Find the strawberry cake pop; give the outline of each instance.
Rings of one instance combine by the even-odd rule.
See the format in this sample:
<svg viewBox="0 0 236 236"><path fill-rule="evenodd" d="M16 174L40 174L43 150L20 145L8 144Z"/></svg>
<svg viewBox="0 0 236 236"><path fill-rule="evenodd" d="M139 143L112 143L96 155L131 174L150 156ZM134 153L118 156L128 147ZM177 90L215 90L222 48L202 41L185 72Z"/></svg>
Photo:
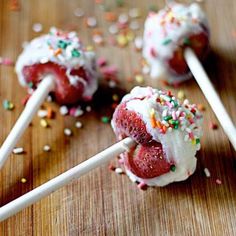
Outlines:
<svg viewBox="0 0 236 236"><path fill-rule="evenodd" d="M187 64L184 57L184 51L186 47L191 47L199 59L204 59L209 47L209 32L207 19L198 4L194 3L189 6L173 2L171 2L162 10L157 13L150 12L146 20L144 30L144 38L143 55L150 67L150 71L151 77L157 78L160 77L168 78L168 83L178 83L191 77Z"/></svg>
<svg viewBox="0 0 236 236"><path fill-rule="evenodd" d="M149 186L164 186L172 182L185 180L195 171L196 165L196 151L200 149L200 138L202 134L201 128L202 116L197 109L195 105L190 105L187 99L181 104L171 93L147 87L135 87L131 92L124 97L114 112L111 124L116 135L119 140L130 137L137 142L137 146L122 154L121 157L127 174L132 180L144 183Z"/></svg>
<svg viewBox="0 0 236 236"><path fill-rule="evenodd" d="M16 62L16 70L20 83L24 86L32 86L36 88L39 82L49 74L53 75L56 83L54 93L56 101L61 104L71 104L83 100L91 100L92 96L97 88L97 78L95 58L94 52L85 50L82 45L79 38L75 32L69 32L69 33L61 31L55 28L51 28L49 34L44 35L36 38L26 45L23 51Z"/></svg>
<svg viewBox="0 0 236 236"><path fill-rule="evenodd" d="M34 115L50 92L54 94L56 101L61 104L72 104L81 101L87 101L91 100L93 95L97 88L97 79L98 75L96 71L95 55L94 52L86 51L81 44L80 40L75 32L65 32L58 30L55 28L51 28L49 34L36 38L26 45L23 51L16 62L16 70L20 83L24 86L28 86L34 89L32 96L29 99L23 111L16 122L8 136L0 148L0 168L3 166L9 155L27 127L32 120Z"/></svg>

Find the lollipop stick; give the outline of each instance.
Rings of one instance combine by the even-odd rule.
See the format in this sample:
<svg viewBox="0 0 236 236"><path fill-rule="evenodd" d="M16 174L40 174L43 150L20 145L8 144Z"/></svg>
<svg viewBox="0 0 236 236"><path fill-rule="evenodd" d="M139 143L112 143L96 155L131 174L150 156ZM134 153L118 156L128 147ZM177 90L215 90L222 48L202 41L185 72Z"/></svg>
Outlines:
<svg viewBox="0 0 236 236"><path fill-rule="evenodd" d="M185 48L184 56L187 63L191 71L202 91L209 103L216 116L234 148L235 151L236 149L236 129L233 123L219 97L210 81L210 80L203 68L200 62L194 52L189 48L187 48L186 50Z"/></svg>
<svg viewBox="0 0 236 236"><path fill-rule="evenodd" d="M2 145L0 149L0 169L1 169L11 152L29 124L32 120L35 114L40 106L48 95L49 92L52 91L55 85L54 81L53 76L49 75L44 78L28 101L23 111L6 139Z"/></svg>
<svg viewBox="0 0 236 236"><path fill-rule="evenodd" d="M135 142L130 138L125 138L125 139L115 144L87 160L58 176L29 192L16 199L11 202L0 208L0 222L9 217L15 214L26 207L32 204L55 191L61 187L78 178L97 167L103 164L121 153L134 146Z"/></svg>

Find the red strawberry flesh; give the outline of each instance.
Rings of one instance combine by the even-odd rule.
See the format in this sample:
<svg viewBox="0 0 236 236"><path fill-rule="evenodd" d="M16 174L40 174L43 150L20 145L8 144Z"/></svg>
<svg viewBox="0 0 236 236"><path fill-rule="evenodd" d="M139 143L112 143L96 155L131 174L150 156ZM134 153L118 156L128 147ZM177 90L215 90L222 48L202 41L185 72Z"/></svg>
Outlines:
<svg viewBox="0 0 236 236"><path fill-rule="evenodd" d="M56 88L54 92L56 101L61 104L71 104L75 103L79 100L84 100L83 96L82 96L85 88L84 84L79 81L78 81L76 85L72 85L68 79L67 75L66 74L66 68L63 66L61 66L51 62L47 62L49 63L41 64L36 64L29 66L25 66L23 69L23 73L24 77L27 82L28 83L32 82L35 87L45 76L49 74L54 75L56 83ZM86 80L86 82L89 82L89 79L86 74L85 70L81 67L79 68L71 71L71 75L76 75Z"/></svg>
<svg viewBox="0 0 236 236"><path fill-rule="evenodd" d="M188 37L188 43L182 43L182 45L173 53L173 57L167 62L172 70L177 74L184 74L188 72L188 67L185 61L184 55L183 55L185 47L191 47L198 57L199 59L203 59L208 51L209 43L208 35L205 33L201 33L199 34L195 34ZM189 42L189 46L188 44Z"/></svg>
<svg viewBox="0 0 236 236"><path fill-rule="evenodd" d="M126 101L117 107L113 116L113 121L115 125L116 129L116 133L117 137L124 138L128 136L132 138L137 142L137 146L129 152L124 155L125 160L124 161L125 165L132 173L141 178L147 179L157 177L164 174L169 172L172 163L169 163L166 159L165 154L162 148L162 145L154 140L152 140L152 136L147 132L146 126L139 114L126 108Z"/></svg>

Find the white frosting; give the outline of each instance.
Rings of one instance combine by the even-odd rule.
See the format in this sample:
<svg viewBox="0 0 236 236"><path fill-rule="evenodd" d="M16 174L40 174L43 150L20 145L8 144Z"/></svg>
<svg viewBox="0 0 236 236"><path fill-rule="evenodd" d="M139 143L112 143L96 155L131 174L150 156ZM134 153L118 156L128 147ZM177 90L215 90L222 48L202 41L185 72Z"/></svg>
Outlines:
<svg viewBox="0 0 236 236"><path fill-rule="evenodd" d="M34 39L25 46L23 52L19 56L16 65L15 69L19 79L19 81L22 86L27 86L27 83L22 72L25 66L29 66L40 63L43 64L49 62L49 61L62 66L66 67L66 74L71 84L76 87L78 81L82 82L85 86L83 97L94 95L93 94L97 88L97 77L95 57L95 53L91 51L85 51L76 33L74 32L65 33L61 31L59 31L55 28L51 28L50 33L46 35L43 35ZM83 78L70 74L72 70L80 67L83 66L88 76L91 78L88 84ZM58 48L59 40L69 44L65 49L61 48L61 53L55 56L55 52ZM78 57L72 55L73 50L80 54Z"/></svg>
<svg viewBox="0 0 236 236"><path fill-rule="evenodd" d="M162 144L162 148L166 155L166 159L175 163L176 169L173 173L172 171L158 177L149 179L142 179L135 175L126 167L127 174L132 180L136 180L140 182L143 182L150 186L163 186L172 182L184 180L195 171L196 165L196 160L195 156L196 152L200 147L200 144L193 144L189 137L187 140L188 134L191 131L194 136L194 139L198 139L202 136L201 127L202 118L200 114L197 110L194 117L189 109L195 106L190 105L188 109L183 106L173 107L171 108L156 102L157 98L162 96L163 92L149 87L145 88L139 87L135 87L132 91L123 98L121 102L126 102L126 108L138 114L146 125L147 132L152 136L152 139ZM192 116L194 123L192 125L185 119L182 124L181 122L178 129L172 129L172 131L169 130L163 135L158 128L153 128L151 123L150 114L151 109L154 112L156 120L163 120L163 117L172 114L173 111L177 113L181 111ZM112 122L112 126L116 133L116 128L114 122ZM142 98L146 98L142 100L133 98ZM193 129L195 125L197 129Z"/></svg>
<svg viewBox="0 0 236 236"><path fill-rule="evenodd" d="M195 3L188 6L182 4L176 3L170 3L165 9L161 10L157 13L150 13L146 20L144 28L144 37L143 56L151 68L150 74L152 78L157 78L163 76L169 80L169 82L177 81L181 81L189 78L191 76L189 74L181 76L177 76L174 72L173 74L166 62L173 56L174 51L178 48L180 43L183 39L187 38L191 35L206 31L202 26L208 28L207 20L203 12L199 6Z"/></svg>

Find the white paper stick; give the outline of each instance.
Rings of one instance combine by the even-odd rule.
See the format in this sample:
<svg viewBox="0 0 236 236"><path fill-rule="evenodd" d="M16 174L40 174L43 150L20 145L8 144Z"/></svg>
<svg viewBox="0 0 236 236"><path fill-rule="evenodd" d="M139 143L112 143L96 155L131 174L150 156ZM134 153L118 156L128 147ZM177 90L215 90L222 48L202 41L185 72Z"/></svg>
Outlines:
<svg viewBox="0 0 236 236"><path fill-rule="evenodd" d="M39 108L40 106L48 95L48 93L54 89L55 83L53 77L54 76L48 75L40 83L38 87L34 92L28 101L23 111L10 132L8 136L2 145L0 149L0 170L10 154L18 141L31 121L32 121L33 117Z"/></svg>
<svg viewBox="0 0 236 236"><path fill-rule="evenodd" d="M15 214L21 210L32 204L55 191L61 187L78 178L87 173L93 169L101 165L110 160L121 153L125 151L126 148L130 148L135 146L135 142L130 138L125 138L125 139L115 144L85 161L69 170L38 187L31 191L0 208L0 222Z"/></svg>
<svg viewBox="0 0 236 236"><path fill-rule="evenodd" d="M219 121L222 127L229 139L236 152L236 129L231 119L214 88L202 65L193 51L189 48L187 48L184 52L184 56L187 63L190 69L198 84L209 103L212 109Z"/></svg>

